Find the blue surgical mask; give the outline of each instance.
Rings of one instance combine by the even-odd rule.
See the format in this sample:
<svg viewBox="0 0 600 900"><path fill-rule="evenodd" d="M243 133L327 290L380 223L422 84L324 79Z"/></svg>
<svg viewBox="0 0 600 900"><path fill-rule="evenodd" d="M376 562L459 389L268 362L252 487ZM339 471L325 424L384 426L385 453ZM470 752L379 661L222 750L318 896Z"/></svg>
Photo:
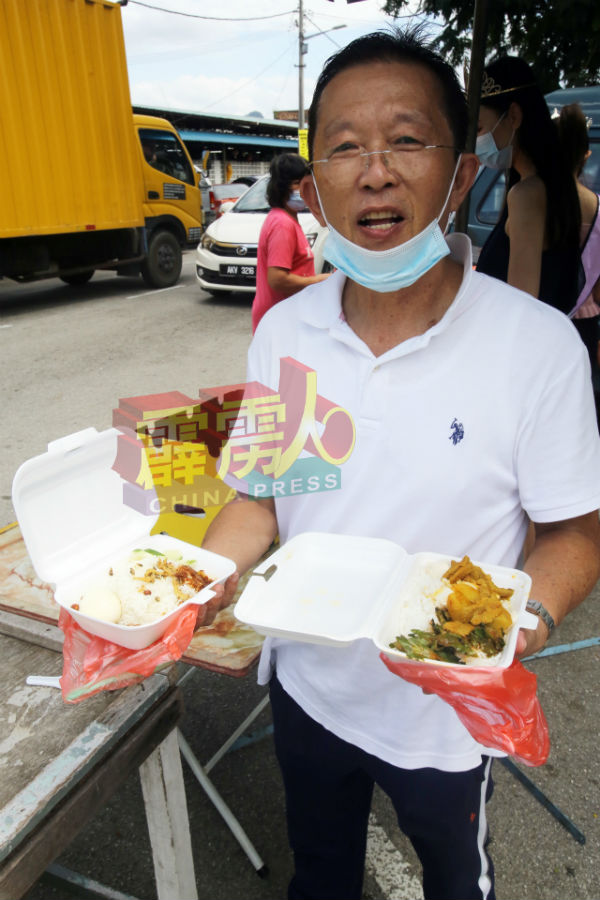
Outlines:
<svg viewBox="0 0 600 900"><path fill-rule="evenodd" d="M290 195L287 201L286 206L290 209L297 212L304 210L306 207L305 201L303 199L299 191L295 189Z"/></svg>
<svg viewBox="0 0 600 900"><path fill-rule="evenodd" d="M506 147L499 149L496 144L493 133L506 114L505 112L498 120L491 131L478 136L476 140L475 152L478 157L481 164L492 169L507 169L511 167L513 150L512 143L514 135L514 128L510 140Z"/></svg>
<svg viewBox="0 0 600 900"><path fill-rule="evenodd" d="M336 231L328 221L316 186L322 212L329 230L323 249L324 258L354 281L369 289L382 293L393 292L412 285L450 252L438 222L446 207L454 182L460 161L459 157L446 198L439 216L418 234L404 243L386 250L376 251L363 248L352 242Z"/></svg>

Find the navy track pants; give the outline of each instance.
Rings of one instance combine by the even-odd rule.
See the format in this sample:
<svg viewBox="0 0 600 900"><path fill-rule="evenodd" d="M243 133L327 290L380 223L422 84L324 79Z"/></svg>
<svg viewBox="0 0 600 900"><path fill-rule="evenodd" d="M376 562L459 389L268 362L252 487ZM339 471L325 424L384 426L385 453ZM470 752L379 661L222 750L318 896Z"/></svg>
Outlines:
<svg viewBox="0 0 600 900"><path fill-rule="evenodd" d="M360 900L362 894L368 822L374 784L378 785L391 799L402 831L408 836L423 866L423 889L426 900L495 900L492 863L486 851L487 827L484 802L492 795L491 758L486 758L478 768L463 772L446 772L431 768L407 770L391 765L337 737L306 714L273 677L270 686L276 752L284 781L289 839L295 862L295 872L288 890L288 900Z"/></svg>

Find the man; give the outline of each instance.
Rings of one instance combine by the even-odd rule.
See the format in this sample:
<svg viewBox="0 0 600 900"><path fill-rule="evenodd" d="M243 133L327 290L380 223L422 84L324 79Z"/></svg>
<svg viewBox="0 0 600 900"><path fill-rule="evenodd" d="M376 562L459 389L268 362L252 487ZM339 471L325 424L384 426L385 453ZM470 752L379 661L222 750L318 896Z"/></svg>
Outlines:
<svg viewBox="0 0 600 900"><path fill-rule="evenodd" d="M248 380L277 385L280 358L291 357L317 372L319 393L350 412L356 425L356 447L343 467L340 490L227 505L209 530L203 546L234 557L241 572L254 564L278 533L282 542L303 531L332 532L392 539L411 552L427 550L515 566L531 518L535 525L535 544L523 566L532 577L532 597L541 603L537 628L519 633L517 653L526 655L543 647L551 626L588 595L599 575L600 453L585 350L568 319L525 294L472 271L470 244L464 234L442 239L450 212L457 209L474 181L478 160L464 151L467 127L466 102L452 69L420 41L417 32L373 34L357 40L329 60L317 84L308 124L313 174L302 181L302 195L317 218L330 227L326 256L338 270L324 283L310 287L273 308L261 322L249 352ZM401 826L420 856L425 898L494 898L493 871L486 849L485 801L491 792L491 751L475 742L449 705L388 672L371 641L359 640L342 649L268 638L262 656L258 680L270 683L276 748L285 784L289 834L296 867L289 898L361 898L368 817L374 781L391 797Z"/></svg>

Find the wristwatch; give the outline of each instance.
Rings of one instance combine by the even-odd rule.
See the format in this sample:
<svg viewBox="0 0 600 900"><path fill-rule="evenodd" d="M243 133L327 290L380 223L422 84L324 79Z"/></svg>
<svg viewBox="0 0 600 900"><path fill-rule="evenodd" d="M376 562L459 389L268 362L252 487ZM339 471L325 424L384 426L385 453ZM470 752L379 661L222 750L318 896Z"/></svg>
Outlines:
<svg viewBox="0 0 600 900"><path fill-rule="evenodd" d="M554 619L547 609L538 601L531 599L527 601L526 608L529 611L540 617L547 627L550 635L555 627Z"/></svg>

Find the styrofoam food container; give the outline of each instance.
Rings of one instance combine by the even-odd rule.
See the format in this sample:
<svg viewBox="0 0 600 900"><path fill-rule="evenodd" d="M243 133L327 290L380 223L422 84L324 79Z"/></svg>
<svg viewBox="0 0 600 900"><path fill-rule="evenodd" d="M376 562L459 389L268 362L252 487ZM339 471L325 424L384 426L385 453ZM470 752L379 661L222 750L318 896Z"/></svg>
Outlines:
<svg viewBox="0 0 600 900"><path fill-rule="evenodd" d="M233 560L164 534L149 535L159 515L146 516L123 503L123 480L113 468L116 459L118 431L112 428L102 432L90 428L49 443L47 452L23 462L14 477L12 496L14 508L32 564L39 578L53 586L56 601L88 632L134 650L149 646L161 637L181 609L191 604L202 605L214 596L214 585L225 580L236 568ZM195 568L204 570L212 579L210 584L171 612L148 624L135 626L118 625L100 620L72 609L71 604L79 599L81 589L128 555L132 550L148 548L163 551L177 548L185 559L195 559Z"/></svg>
<svg viewBox="0 0 600 900"><path fill-rule="evenodd" d="M166 535L153 535L125 549L125 558L133 549L151 549L163 552L170 550L179 550L185 559L194 559L193 567L206 573L212 580L207 586L169 612L151 622L140 625L122 625L101 620L72 608L72 604L78 601L83 588L92 586L95 575L99 577L106 573L109 567L119 561L113 558L105 559L82 577L79 571L55 588L55 599L75 620L85 630L129 649L137 650L148 646L160 638L171 624L181 610L191 605L202 605L215 595L215 591L210 588L227 578L235 569L235 564L229 559Z"/></svg>
<svg viewBox="0 0 600 900"><path fill-rule="evenodd" d="M442 666L458 666L463 670L465 665L432 660L411 660L401 651L389 646L399 634L409 634L411 628L427 628L436 606L444 603L450 588L442 586L441 577L455 557L425 552L410 555L401 546L389 540L333 534L307 532L295 536L254 570L235 608L236 617L262 634L341 647L361 638L370 638L379 649L392 659ZM506 634L503 651L495 657L475 657L466 664L478 667L506 667L512 662L519 627L536 627L537 618L525 610L531 584L531 578L521 570L474 561L501 587L511 588L515 591L506 605L514 622Z"/></svg>

